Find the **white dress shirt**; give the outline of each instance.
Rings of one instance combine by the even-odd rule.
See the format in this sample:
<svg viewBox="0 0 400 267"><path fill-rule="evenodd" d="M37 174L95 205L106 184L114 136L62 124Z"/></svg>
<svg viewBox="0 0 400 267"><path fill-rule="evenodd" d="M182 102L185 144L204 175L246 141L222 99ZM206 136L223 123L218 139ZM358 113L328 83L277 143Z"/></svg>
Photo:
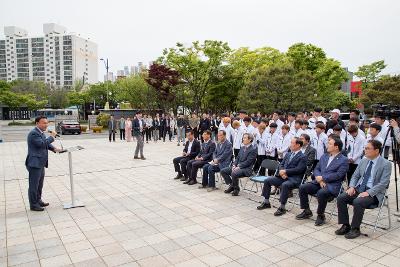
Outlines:
<svg viewBox="0 0 400 267"><path fill-rule="evenodd" d="M366 139L361 135L356 134L358 135L355 137L349 135L347 147L348 155L347 155L349 159L352 159L354 164L359 164L360 161L362 157L366 143Z"/></svg>

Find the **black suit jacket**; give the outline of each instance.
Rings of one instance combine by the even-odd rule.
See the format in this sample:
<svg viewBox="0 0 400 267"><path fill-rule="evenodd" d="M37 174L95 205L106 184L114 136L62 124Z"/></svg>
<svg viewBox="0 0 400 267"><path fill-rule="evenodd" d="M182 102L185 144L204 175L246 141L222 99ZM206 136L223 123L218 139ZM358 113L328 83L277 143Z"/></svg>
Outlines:
<svg viewBox="0 0 400 267"><path fill-rule="evenodd" d="M313 169L314 162L316 157L316 149L314 148L310 145L309 144L304 152L305 158L306 156L307 161L306 166L307 164L306 175L309 176L310 176Z"/></svg>
<svg viewBox="0 0 400 267"><path fill-rule="evenodd" d="M233 164L234 166L238 166L241 169L245 170L247 173L247 175L251 175L254 163L255 163L257 155L257 148L254 148L251 144L250 146L246 148L245 146L242 147L239 152L238 156L235 160Z"/></svg>
<svg viewBox="0 0 400 267"><path fill-rule="evenodd" d="M212 160L213 158L213 154L216 148L216 143L211 140L209 140L206 144L205 142L201 144L201 149L199 155L198 153L198 157L202 157L203 159L203 161L207 161L207 162Z"/></svg>
<svg viewBox="0 0 400 267"><path fill-rule="evenodd" d="M198 140L194 139L193 142L191 149L190 154L186 156L192 159L194 159L199 153L201 148L200 146L200 142ZM189 142L190 141L187 141L183 150L183 152L187 153L188 152Z"/></svg>
<svg viewBox="0 0 400 267"><path fill-rule="evenodd" d="M287 153L280 165L279 167L280 171L282 169L286 170L286 173L288 177L288 180L300 184L302 180L304 174L307 168L307 159L304 154L300 151L290 160L290 157L292 153L292 152Z"/></svg>
<svg viewBox="0 0 400 267"><path fill-rule="evenodd" d="M134 136L137 136L141 134L140 127L139 119L135 118L133 121L132 125L133 133ZM145 125L145 123L143 119L141 120L142 122L142 127L146 126Z"/></svg>

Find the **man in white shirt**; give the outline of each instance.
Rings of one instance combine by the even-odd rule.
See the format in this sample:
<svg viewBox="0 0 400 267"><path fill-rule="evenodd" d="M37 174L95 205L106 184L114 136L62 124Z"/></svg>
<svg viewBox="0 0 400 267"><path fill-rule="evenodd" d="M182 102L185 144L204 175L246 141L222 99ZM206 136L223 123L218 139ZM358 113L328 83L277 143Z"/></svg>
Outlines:
<svg viewBox="0 0 400 267"><path fill-rule="evenodd" d="M349 126L352 125L356 125L358 128L358 134L362 135L365 139L366 137L366 136L365 132L360 129L359 124L360 126L359 119L355 117L353 117L349 119Z"/></svg>
<svg viewBox="0 0 400 267"><path fill-rule="evenodd" d="M391 137L389 133L388 136L387 133L389 129L389 121L386 120L384 116L375 115L374 119L376 123L382 127L381 131L380 131L379 135L383 140L387 139L386 140L385 144L383 144L384 152L383 154L385 159L388 159L390 149L391 145ZM387 137L386 139L386 135L387 135Z"/></svg>
<svg viewBox="0 0 400 267"><path fill-rule="evenodd" d="M328 137L325 132L325 125L322 123L318 123L315 128L315 133L316 133L313 140L312 145L316 150L316 157L314 165L314 168L319 161L323 154L325 154L327 150L328 141Z"/></svg>
<svg viewBox="0 0 400 267"><path fill-rule="evenodd" d="M276 160L277 160L277 149L279 142L279 135L277 131L277 127L278 127L276 123L271 123L269 126L269 134L267 138L266 154L267 158L267 159ZM274 171L268 171L268 175L273 175Z"/></svg>
<svg viewBox="0 0 400 267"><path fill-rule="evenodd" d="M266 149L267 139L269 135L270 134L266 131L266 127L265 124L260 124L258 127L257 132L255 136L255 140L254 143L257 148L257 159L255 164L254 165L254 171L257 173L259 170L259 175L264 176L265 176L265 169L263 168L260 169L261 164L264 159L266 159Z"/></svg>
<svg viewBox="0 0 400 267"><path fill-rule="evenodd" d="M295 130L295 124L296 114L293 112L289 112L288 115L288 121L287 125L288 125L290 129L288 130L293 131Z"/></svg>
<svg viewBox="0 0 400 267"><path fill-rule="evenodd" d="M372 123L369 128L369 133L367 137L367 143L370 140L375 140L379 141L383 145L384 140L382 138L379 134L382 128L381 126L375 123Z"/></svg>
<svg viewBox="0 0 400 267"><path fill-rule="evenodd" d="M243 133L248 133L254 136L255 129L251 124L252 121L250 117L248 116L246 116L243 120L244 126L242 126L243 129Z"/></svg>
<svg viewBox="0 0 400 267"><path fill-rule="evenodd" d="M305 133L304 132L302 128L303 124L303 120L296 120L295 123L295 128L293 132L292 133L294 137L300 138L301 134Z"/></svg>
<svg viewBox="0 0 400 267"><path fill-rule="evenodd" d="M283 125L281 129L281 134L279 135L279 139L277 147L278 157L278 159L282 160L289 151L290 144L292 137L293 139L293 135L290 131L289 125Z"/></svg>
<svg viewBox="0 0 400 267"><path fill-rule="evenodd" d="M366 146L366 140L363 136L358 134L358 126L354 125L350 125L348 129L349 137L347 148L349 164L349 169L347 175L348 179L348 183L349 183L351 178L359 163L360 162L363 155L365 144Z"/></svg>
<svg viewBox="0 0 400 267"><path fill-rule="evenodd" d="M309 124L309 127L314 130L318 122L321 122L326 125L326 120L325 118L321 116L322 109L318 107L316 108L315 108L313 113L313 117L308 120Z"/></svg>
<svg viewBox="0 0 400 267"><path fill-rule="evenodd" d="M231 125L231 119L229 117L225 117L221 120L223 121L220 123L218 131L222 130L226 132L226 139L230 142L232 143L233 142L233 138L234 132L232 131L234 131Z"/></svg>
<svg viewBox="0 0 400 267"><path fill-rule="evenodd" d="M283 114L279 111L275 111L273 114L272 119L272 121L270 121L270 125L273 121L277 126L277 130L276 130L279 134L281 130L281 129L284 124L284 123L281 119L280 121L280 116Z"/></svg>

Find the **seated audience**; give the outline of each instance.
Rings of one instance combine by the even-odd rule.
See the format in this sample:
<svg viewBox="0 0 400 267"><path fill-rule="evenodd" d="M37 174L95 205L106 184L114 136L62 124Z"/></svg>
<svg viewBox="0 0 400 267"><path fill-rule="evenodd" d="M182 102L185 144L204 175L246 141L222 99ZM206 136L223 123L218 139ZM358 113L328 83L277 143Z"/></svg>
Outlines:
<svg viewBox="0 0 400 267"><path fill-rule="evenodd" d="M199 168L201 168L211 160L212 160L212 156L215 150L215 144L211 139L211 131L209 130L205 130L202 134L203 143L201 145L201 149L199 154L193 160L189 160L187 163L187 170L188 178L184 183L184 184L193 185L197 183L197 172Z"/></svg>
<svg viewBox="0 0 400 267"><path fill-rule="evenodd" d="M301 220L310 218L313 215L309 206L309 195L316 195L318 202L316 226L324 225L325 221L325 210L328 202L338 195L342 186L342 183L346 176L348 168L348 162L346 157L341 153L343 144L339 137L334 138L330 138L328 142L327 151L321 158L314 170L312 181L301 185L299 189L300 202L300 206L303 210L303 212L296 216L296 219Z"/></svg>
<svg viewBox="0 0 400 267"><path fill-rule="evenodd" d="M228 193L232 193L232 196L238 196L240 191L239 184L239 178L253 175L252 174L253 166L255 162L257 155L257 148L254 148L252 144L253 140L253 135L246 132L243 136L243 146L241 147L238 155L231 167L227 167L221 170L220 172L226 183L229 187L223 192Z"/></svg>
<svg viewBox="0 0 400 267"><path fill-rule="evenodd" d="M272 208L269 200L272 186L281 187L280 196L280 206L274 214L276 216L280 216L286 213L285 205L286 205L289 195L290 190L294 189L299 187L303 178L303 176L306 170L307 159L301 151L303 143L299 138L292 138L290 148L291 152L287 153L280 165L278 173L274 176L270 177L265 180L262 194L265 199L261 205L256 208L260 210L268 208Z"/></svg>
<svg viewBox="0 0 400 267"><path fill-rule="evenodd" d="M215 173L219 172L223 169L230 166L229 165L232 159L232 144L228 141L226 137L226 133L224 130L220 130L217 135L218 141L216 148L214 152L212 161L208 163L203 166L203 176L202 183L198 188L209 188L207 190L208 192L216 190L215 183Z"/></svg>
<svg viewBox="0 0 400 267"><path fill-rule="evenodd" d="M360 236L360 225L361 225L365 209L373 205L378 206L383 200L386 189L389 185L392 167L389 161L380 156L380 152L382 148L382 144L376 140L370 140L365 147L365 156L359 163L350 181L349 187L347 191L339 195L337 200L338 214L338 223L342 224L341 228L335 231L335 235L345 235L345 238L349 239L353 239ZM348 204L353 204L353 216L351 226L349 222Z"/></svg>
<svg viewBox="0 0 400 267"><path fill-rule="evenodd" d="M191 131L187 133L187 137L188 141L187 141L183 150L182 156L174 158L173 160L175 171L178 175L173 179L181 179L181 181L185 181L188 177L187 172L187 163L188 161L193 159L197 156L200 151L200 143L194 136L194 131Z"/></svg>

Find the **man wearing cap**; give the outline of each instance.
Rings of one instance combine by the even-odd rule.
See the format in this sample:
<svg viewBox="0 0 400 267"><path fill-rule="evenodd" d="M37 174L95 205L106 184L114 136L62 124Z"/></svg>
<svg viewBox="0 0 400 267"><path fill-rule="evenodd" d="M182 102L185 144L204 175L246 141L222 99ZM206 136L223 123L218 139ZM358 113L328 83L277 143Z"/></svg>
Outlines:
<svg viewBox="0 0 400 267"><path fill-rule="evenodd" d="M330 111L331 115L331 116L328 122L327 120L326 127L326 131L333 128L335 125L339 125L342 126L342 129L345 129L345 123L339 118L340 114L340 110L338 109L334 109Z"/></svg>
<svg viewBox="0 0 400 267"><path fill-rule="evenodd" d="M318 108L315 108L313 113L313 117L308 120L309 126L311 129L315 129L316 124L319 122L321 122L326 125L326 121L327 122L325 118L321 116L322 109L320 107L316 107Z"/></svg>

